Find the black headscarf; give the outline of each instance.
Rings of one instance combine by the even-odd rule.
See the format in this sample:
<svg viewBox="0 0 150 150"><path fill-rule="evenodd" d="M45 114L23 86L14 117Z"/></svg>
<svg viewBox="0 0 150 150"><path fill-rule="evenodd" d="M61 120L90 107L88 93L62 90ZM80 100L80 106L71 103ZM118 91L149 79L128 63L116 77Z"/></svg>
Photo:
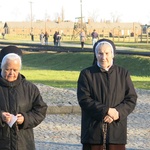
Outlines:
<svg viewBox="0 0 150 150"><path fill-rule="evenodd" d="M21 49L17 48L19 47L13 46L6 46L8 47L4 47L0 52L0 63L1 63L4 56L10 53L14 53L20 55L18 56L22 57L22 53Z"/></svg>
<svg viewBox="0 0 150 150"><path fill-rule="evenodd" d="M95 49L98 43L102 42L106 42L105 41L111 44L113 48L114 52L113 50L115 56L116 51L116 48L114 42L108 39L101 39L99 40L94 44L93 49L94 55L94 59L92 64L95 65L97 62L95 51Z"/></svg>

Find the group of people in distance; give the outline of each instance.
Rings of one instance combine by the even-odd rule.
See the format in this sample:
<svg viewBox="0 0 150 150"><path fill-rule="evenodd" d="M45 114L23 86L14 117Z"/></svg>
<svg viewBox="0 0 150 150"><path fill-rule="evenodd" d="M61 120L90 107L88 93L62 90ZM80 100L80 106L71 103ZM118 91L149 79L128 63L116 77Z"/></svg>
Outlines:
<svg viewBox="0 0 150 150"><path fill-rule="evenodd" d="M40 37L40 38L41 45L45 45L43 44L48 45L48 41L49 35L47 31L44 33L45 32L41 32Z"/></svg>
<svg viewBox="0 0 150 150"><path fill-rule="evenodd" d="M115 64L114 60L116 48L112 40L106 39L100 39L94 44L93 49L94 57L90 67L81 70L77 82L77 100L81 109L81 136L82 150L126 150L125 146L127 142L127 117L135 108L137 99L137 95L128 70ZM39 90L36 85L28 81L20 72L22 64L22 52L17 46L7 46L2 49L0 53L1 64L0 75L0 150L35 150L35 146L33 128L40 124L46 118L47 104L43 100ZM59 33L55 34L59 36ZM55 44L59 41L55 41Z"/></svg>
<svg viewBox="0 0 150 150"><path fill-rule="evenodd" d="M61 46L61 33L60 35L59 31L55 31L54 36L53 34L53 38L54 46ZM41 45L45 45L43 44L48 45L48 41L49 35L46 30L45 35L43 31L42 33L41 31L40 38Z"/></svg>
<svg viewBox="0 0 150 150"><path fill-rule="evenodd" d="M54 46L61 46L61 33L60 35L59 31L55 31L54 36L53 34L53 38ZM42 45L48 45L48 41L49 35L47 32L47 30L44 35L44 32L41 32L40 37L40 41ZM81 30L80 34L79 37L80 35L81 48L84 49L85 39L86 41L86 35L84 31L85 30ZM92 42L93 47L94 45L97 41L99 38L98 34L95 29L94 29L92 33L91 32Z"/></svg>
<svg viewBox="0 0 150 150"><path fill-rule="evenodd" d="M53 38L54 46L61 46L61 33L60 35L59 31L55 31L54 36L53 34Z"/></svg>
<svg viewBox="0 0 150 150"><path fill-rule="evenodd" d="M53 36L54 46L60 46L62 44L60 43L61 37L61 33L60 35L59 31L55 31L55 32Z"/></svg>

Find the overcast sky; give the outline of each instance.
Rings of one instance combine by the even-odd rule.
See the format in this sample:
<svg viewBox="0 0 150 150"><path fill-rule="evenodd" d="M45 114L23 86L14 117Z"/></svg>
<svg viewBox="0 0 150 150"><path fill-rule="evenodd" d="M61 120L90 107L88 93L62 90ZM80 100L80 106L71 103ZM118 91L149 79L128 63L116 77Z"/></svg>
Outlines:
<svg viewBox="0 0 150 150"><path fill-rule="evenodd" d="M52 20L56 18L57 14L61 14L61 11L63 7L64 11L65 20L70 20L75 21L76 19L74 18L82 16L81 15L81 5L80 0L4 0L0 0L1 1L0 6L0 21L4 22L11 21L25 21L30 20L31 12L31 7L32 9L32 15L35 21L36 20L45 20L45 18ZM91 14L95 14L97 21L104 20L111 20L112 22L112 14L116 16L119 16L121 22L138 22L144 24L150 24L150 0L144 0L140 1L134 0L82 0L82 13L85 21L87 21L88 17L93 15Z"/></svg>

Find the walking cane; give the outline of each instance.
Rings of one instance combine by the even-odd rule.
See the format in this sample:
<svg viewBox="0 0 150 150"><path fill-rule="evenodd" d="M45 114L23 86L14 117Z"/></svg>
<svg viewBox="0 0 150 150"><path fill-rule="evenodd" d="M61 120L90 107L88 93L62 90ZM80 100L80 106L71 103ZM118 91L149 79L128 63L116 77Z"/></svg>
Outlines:
<svg viewBox="0 0 150 150"><path fill-rule="evenodd" d="M106 144L107 132L107 123L105 121L103 124L103 150L106 150Z"/></svg>

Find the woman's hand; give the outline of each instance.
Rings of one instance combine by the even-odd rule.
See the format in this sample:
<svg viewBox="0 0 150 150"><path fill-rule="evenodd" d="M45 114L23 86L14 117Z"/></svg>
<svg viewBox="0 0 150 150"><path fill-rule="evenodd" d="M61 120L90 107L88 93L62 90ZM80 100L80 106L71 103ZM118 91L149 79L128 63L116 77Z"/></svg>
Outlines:
<svg viewBox="0 0 150 150"><path fill-rule="evenodd" d="M107 114L104 118L104 122L108 123L112 123L114 121L113 118L112 118L108 115Z"/></svg>
<svg viewBox="0 0 150 150"><path fill-rule="evenodd" d="M16 121L18 125L21 125L24 121L24 116L21 114L17 114L17 121Z"/></svg>
<svg viewBox="0 0 150 150"><path fill-rule="evenodd" d="M119 118L119 112L114 108L109 108L108 113L109 116L114 120L118 120Z"/></svg>
<svg viewBox="0 0 150 150"><path fill-rule="evenodd" d="M11 118L11 114L7 112L2 112L2 118L3 122L8 123L10 122Z"/></svg>

